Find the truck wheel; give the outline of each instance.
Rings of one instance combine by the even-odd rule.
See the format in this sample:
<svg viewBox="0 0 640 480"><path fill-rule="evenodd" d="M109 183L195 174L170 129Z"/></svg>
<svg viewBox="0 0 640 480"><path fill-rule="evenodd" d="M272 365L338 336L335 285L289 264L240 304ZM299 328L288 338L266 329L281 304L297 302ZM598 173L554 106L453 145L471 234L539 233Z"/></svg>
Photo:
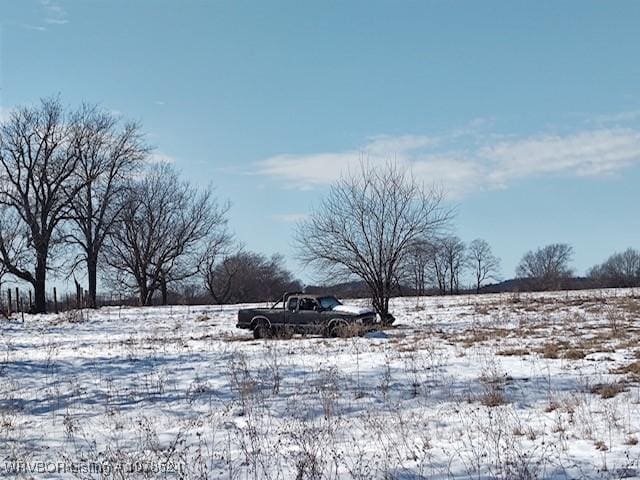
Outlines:
<svg viewBox="0 0 640 480"><path fill-rule="evenodd" d="M270 334L272 333L270 327L264 324L259 324L253 329L253 333L254 339L269 338L273 335Z"/></svg>
<svg viewBox="0 0 640 480"><path fill-rule="evenodd" d="M328 336L333 338L342 337L346 337L348 332L348 327L345 321L336 321L329 324L328 330Z"/></svg>

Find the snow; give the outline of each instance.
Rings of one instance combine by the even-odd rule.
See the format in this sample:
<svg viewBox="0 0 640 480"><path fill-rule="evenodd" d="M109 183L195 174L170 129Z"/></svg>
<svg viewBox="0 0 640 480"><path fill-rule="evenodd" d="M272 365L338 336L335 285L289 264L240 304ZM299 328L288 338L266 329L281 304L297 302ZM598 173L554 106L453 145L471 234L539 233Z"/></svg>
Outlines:
<svg viewBox="0 0 640 480"><path fill-rule="evenodd" d="M368 307L360 307L353 305L336 305L332 310L332 311L348 313L359 315L369 313L374 313L375 311Z"/></svg>
<svg viewBox="0 0 640 480"><path fill-rule="evenodd" d="M596 290L592 291L393 299L394 328L353 338L301 337L284 340L254 340L250 331L235 329L237 309L249 305L103 308L99 311L36 316L0 322L0 477L39 478L363 478L415 479L422 478L640 478L640 362L640 290ZM366 300L348 302L367 308Z"/></svg>

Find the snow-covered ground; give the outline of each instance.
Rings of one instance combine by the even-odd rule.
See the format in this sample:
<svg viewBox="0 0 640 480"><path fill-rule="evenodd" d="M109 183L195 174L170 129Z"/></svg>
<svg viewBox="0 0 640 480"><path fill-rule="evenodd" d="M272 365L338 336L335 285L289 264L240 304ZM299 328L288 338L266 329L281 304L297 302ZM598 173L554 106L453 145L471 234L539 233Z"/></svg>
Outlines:
<svg viewBox="0 0 640 480"><path fill-rule="evenodd" d="M286 340L253 340L250 332L234 328L238 305L221 307L105 308L95 312L28 317L0 322L0 477L41 478L189 478L262 479L569 478L640 478L640 290L600 290L596 291L395 299L392 310L397 319L395 328L363 337L331 339L299 336Z"/></svg>

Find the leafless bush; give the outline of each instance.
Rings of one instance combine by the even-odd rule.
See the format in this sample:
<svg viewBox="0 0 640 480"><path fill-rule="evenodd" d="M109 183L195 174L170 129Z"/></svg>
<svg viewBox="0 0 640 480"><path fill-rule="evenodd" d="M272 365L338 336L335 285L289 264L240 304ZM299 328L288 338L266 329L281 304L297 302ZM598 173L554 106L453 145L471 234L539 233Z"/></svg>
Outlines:
<svg viewBox="0 0 640 480"><path fill-rule="evenodd" d="M69 323L80 323L85 322L88 318L88 314L85 310L81 309L71 309L59 314L59 318L64 322Z"/></svg>
<svg viewBox="0 0 640 480"><path fill-rule="evenodd" d="M230 359L229 364L228 374L231 390L236 396L245 413L250 412L253 405L253 399L258 387L258 383L252 374L245 354L237 352L233 352Z"/></svg>

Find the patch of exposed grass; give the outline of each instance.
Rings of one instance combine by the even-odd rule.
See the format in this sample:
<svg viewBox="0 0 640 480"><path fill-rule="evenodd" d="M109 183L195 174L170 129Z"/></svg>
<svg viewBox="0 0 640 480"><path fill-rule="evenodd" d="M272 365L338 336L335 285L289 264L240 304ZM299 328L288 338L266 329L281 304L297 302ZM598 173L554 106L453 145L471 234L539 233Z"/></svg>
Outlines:
<svg viewBox="0 0 640 480"><path fill-rule="evenodd" d="M487 391L481 395L480 399L480 403L485 406L490 407L495 407L505 405L508 401L504 393L501 389L496 388L492 388Z"/></svg>
<svg viewBox="0 0 640 480"><path fill-rule="evenodd" d="M573 360L577 360L584 359L586 355L584 351L580 349L570 349L566 351L565 350L563 357L564 359Z"/></svg>
<svg viewBox="0 0 640 480"><path fill-rule="evenodd" d="M640 361L635 361L627 365L613 369L609 372L616 374L632 374L636 376L640 376Z"/></svg>
<svg viewBox="0 0 640 480"><path fill-rule="evenodd" d="M555 359L559 358L561 351L565 349L569 346L568 342L564 341L559 341L555 342L550 342L546 343L543 347L537 350L537 352L542 354L543 358L551 359Z"/></svg>
<svg viewBox="0 0 640 480"><path fill-rule="evenodd" d="M496 355L505 356L526 356L530 354L529 350L528 350L524 348L511 348L509 349L504 349L497 352L496 351Z"/></svg>
<svg viewBox="0 0 640 480"><path fill-rule="evenodd" d="M594 442L594 446L597 450L601 451L605 451L609 450L604 441L599 440Z"/></svg>
<svg viewBox="0 0 640 480"><path fill-rule="evenodd" d="M632 297L628 297L623 299L619 302L621 309L633 315L640 315L640 301L636 298Z"/></svg>
<svg viewBox="0 0 640 480"><path fill-rule="evenodd" d="M595 385L591 388L591 393L600 395L604 399L612 398L616 396L620 393L626 391L626 386L624 382L616 382L614 383L603 383Z"/></svg>
<svg viewBox="0 0 640 480"><path fill-rule="evenodd" d="M475 329L466 331L464 336L460 340L466 348L474 345L474 344L486 342L492 340L508 337L513 334L513 330L502 328L483 328L479 329Z"/></svg>

